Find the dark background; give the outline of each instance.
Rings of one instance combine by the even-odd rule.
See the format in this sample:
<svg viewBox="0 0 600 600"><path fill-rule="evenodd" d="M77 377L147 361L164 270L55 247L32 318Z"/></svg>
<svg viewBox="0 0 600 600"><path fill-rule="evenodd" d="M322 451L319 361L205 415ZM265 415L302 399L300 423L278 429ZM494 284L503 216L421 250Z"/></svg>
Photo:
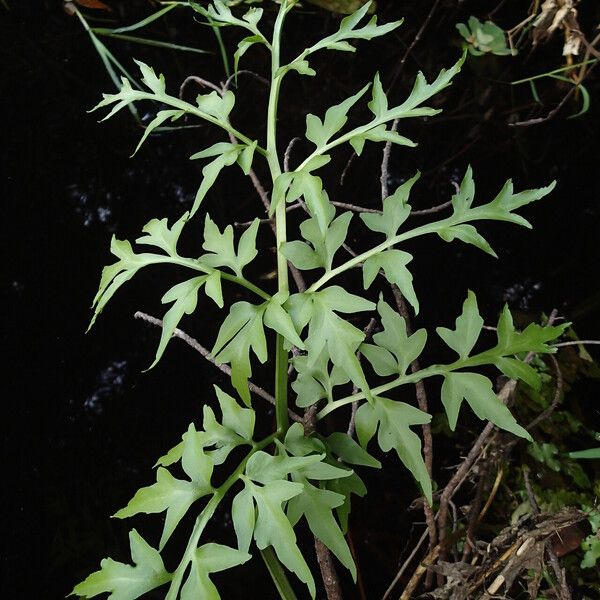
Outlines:
<svg viewBox="0 0 600 600"><path fill-rule="evenodd" d="M160 297L179 278L170 270L145 272L121 290L89 334L84 335L102 266L112 262L108 249L111 234L132 240L151 217L178 217L189 205L200 180L199 164L188 162L188 155L222 138L218 132L204 128L152 137L136 157L128 158L141 134L126 110L107 123L97 124L98 115L85 113L113 86L79 21L63 13L60 2L9 1L10 11L0 7L2 108L4 275L2 279L5 382L3 409L3 493L9 504L3 515L2 586L11 597L61 598L108 555L128 562L127 532L132 524L108 519L142 485L150 484L153 461L176 442L191 420L200 418L202 403L212 400L211 384L228 385L223 375L178 341L171 343L159 366L146 374L158 341L158 332L132 318L137 309L161 316ZM411 244L415 285L423 309L415 325L429 327L452 323L469 287L475 290L488 324L507 300L522 323L558 307L584 338L599 337L598 239L600 99L597 77L587 83L592 99L590 111L576 120L565 119L579 107L570 102L557 118L536 127L509 127L510 122L549 111L567 90L552 82L540 85L547 107L533 107L527 86L513 87L509 82L562 65L560 37L536 51L515 57L470 57L451 89L436 100L446 110L433 120L408 123L404 132L421 143L416 150L394 148L390 170L392 188L418 169L424 174L413 195L413 208L426 208L446 201L469 163L474 169L479 201L488 201L511 175L518 190L559 180L552 196L522 212L534 223L533 232L500 222L481 227L501 258L498 262L470 247L433 240ZM307 111L322 114L325 108L359 89L378 70L388 84L401 57L433 3L381 2L378 11L383 22L405 16L405 26L386 38L359 44L358 54L330 53L317 55L312 62L321 75L317 80L290 75L282 95L281 140L302 134ZM403 510L419 492L401 472L388 471L373 478L369 497L356 505L353 534L370 598L379 597L393 576L404 538L399 537L412 523ZM104 40L132 71L131 57L140 58L164 72L171 90L190 74L222 80L222 68L212 33L191 20L189 11L181 10L152 33L212 51L205 55L180 54ZM418 68L430 77L459 58L461 42L453 26L474 14L483 19L494 3L443 2L390 92L391 103L404 98ZM343 186L337 175L351 156L348 148L338 150L327 172L329 192L338 200L376 207L378 202L381 147L371 143L360 160L353 161ZM217 223L243 221L256 214L257 200L248 182L228 171L204 203ZM288 59L319 35L337 28L338 17L309 7L288 18L284 42ZM261 561L221 578L222 598L276 597ZM241 79L234 119L254 136L262 135L265 92L257 82ZM185 328L210 347L222 314L203 302L198 313L184 322ZM266 288L275 263L268 230L259 237L261 259L251 268ZM111 3L116 12L103 16L128 24L149 13L148 2ZM522 18L523 3L506 1L493 19L507 28ZM594 2L581 2L580 17L588 32L600 18ZM157 537L160 516L131 521L151 541ZM231 527L224 509L208 534L231 540ZM245 67L267 73L266 55L259 49L247 53ZM183 242L198 252L202 219ZM351 239L358 249L370 243L354 222ZM234 49L239 34L226 31L225 42ZM140 113L147 122L154 107L144 106ZM299 160L306 148L298 144L293 155ZM599 410L590 396L590 419Z"/></svg>

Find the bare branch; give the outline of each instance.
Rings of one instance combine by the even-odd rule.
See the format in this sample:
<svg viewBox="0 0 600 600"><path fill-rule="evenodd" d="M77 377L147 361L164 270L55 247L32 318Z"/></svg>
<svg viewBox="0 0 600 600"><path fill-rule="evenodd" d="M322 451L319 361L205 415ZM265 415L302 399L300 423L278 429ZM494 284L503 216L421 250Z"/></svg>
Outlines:
<svg viewBox="0 0 600 600"><path fill-rule="evenodd" d="M209 351L194 338L190 336L180 329L176 328L173 333L173 337L176 337L182 340L204 357L207 360L214 365L220 370L231 377L231 368L226 364L217 364ZM275 398L263 389L252 382L248 382L248 386L250 391L259 396L271 404L275 405ZM140 311L137 311L134 315L134 319L140 319L158 327L163 327L163 321L157 318ZM296 422L302 423L303 419L290 409L288 411L290 418Z"/></svg>

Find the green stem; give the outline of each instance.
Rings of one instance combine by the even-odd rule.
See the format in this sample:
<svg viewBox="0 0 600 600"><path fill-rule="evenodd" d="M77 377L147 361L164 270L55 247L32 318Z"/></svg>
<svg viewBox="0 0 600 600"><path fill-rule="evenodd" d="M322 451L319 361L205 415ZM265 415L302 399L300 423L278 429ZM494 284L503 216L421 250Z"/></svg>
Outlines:
<svg viewBox="0 0 600 600"><path fill-rule="evenodd" d="M231 73L229 65L229 61L226 49L220 32L219 27L211 23L211 27L216 38L221 56L226 76L228 79L231 75Z"/></svg>
<svg viewBox="0 0 600 600"><path fill-rule="evenodd" d="M277 558L272 546L269 546L261 551L261 555L266 565L276 587L280 595L283 600L296 600L296 596L289 582L281 564Z"/></svg>
<svg viewBox="0 0 600 600"><path fill-rule="evenodd" d="M409 375L403 375L399 376L393 380L371 390L372 396L377 396L402 385L414 383L431 376L442 375L451 370L448 366L443 366L435 365ZM339 399L327 404L316 416L317 420L321 420L327 415L341 407L366 398L365 392L360 392L349 396Z"/></svg>
<svg viewBox="0 0 600 600"><path fill-rule="evenodd" d="M415 383L429 377L443 375L464 368L470 368L487 364L493 364L496 359L502 356L510 354L510 350L503 352L494 353L492 349L466 359L460 359L452 363L444 365L434 365L407 375L401 375L394 379L371 390L372 396L378 396L390 390L403 385ZM317 420L319 420L341 407L366 398L365 392L361 392L333 401L327 404L317 415Z"/></svg>
<svg viewBox="0 0 600 600"><path fill-rule="evenodd" d="M436 232L444 228L464 221L457 221L454 217L450 217L444 220L422 226L409 231L389 238L380 244L356 256L339 266L327 272L307 289L307 292L315 292L320 288L328 281L339 274L349 269L362 263L369 258L386 250L398 243L423 235Z"/></svg>
<svg viewBox="0 0 600 600"><path fill-rule="evenodd" d="M449 227L474 221L492 219L498 219L495 215L488 213L485 205L470 210L463 215L453 215L443 220L428 224L389 238L380 244L356 256L339 266L325 273L314 283L306 290L307 293L314 292L320 288L328 281L341 273L362 263L369 258L382 252L400 243L419 236L438 232Z"/></svg>
<svg viewBox="0 0 600 600"><path fill-rule="evenodd" d="M156 260L155 263L166 263L177 264L208 274L216 272L220 273L221 278L238 284L246 288L265 300L270 300L271 296L256 285L242 277L221 271L205 265L196 260L182 257L160 257L161 260Z"/></svg>
<svg viewBox="0 0 600 600"><path fill-rule="evenodd" d="M218 506L232 486L235 484L244 471L249 458L256 452L271 444L278 435L272 433L271 435L254 444L252 449L244 459L222 485L214 491L213 495L200 514L197 518L194 527L183 556L173 576L169 590L165 600L176 600L181 586L183 577L188 565L192 559L193 554L197 548L202 532Z"/></svg>
<svg viewBox="0 0 600 600"><path fill-rule="evenodd" d="M277 149L277 139L276 135L278 102L282 75L277 75L280 65L280 49L281 33L286 13L288 9L287 2L284 0L281 5L275 22L271 47L271 84L268 104L267 123L267 159L273 184L281 174L281 169ZM281 335L277 333L276 344L276 373L275 384L276 416L277 428L281 435L285 435L288 427L287 391L288 379L287 373L288 365L288 354L284 347L284 341ZM287 239L285 203L280 203L275 212L278 286L278 291L283 295L289 294L288 271L288 263L281 250Z"/></svg>

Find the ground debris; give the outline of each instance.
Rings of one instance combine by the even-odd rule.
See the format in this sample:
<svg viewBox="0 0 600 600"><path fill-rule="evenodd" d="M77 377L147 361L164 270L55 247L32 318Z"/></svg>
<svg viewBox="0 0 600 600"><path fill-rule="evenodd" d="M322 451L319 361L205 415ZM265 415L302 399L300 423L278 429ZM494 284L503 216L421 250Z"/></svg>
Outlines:
<svg viewBox="0 0 600 600"><path fill-rule="evenodd" d="M442 562L428 567L448 578L445 585L419 597L440 600L490 600L494 598L510 598L510 589L519 578L523 585L521 592L526 586L530 598L536 598L539 591L541 574L545 566L550 560L548 549L555 549L561 542L561 532L568 532L578 523L588 518L586 513L578 509L567 507L556 513L544 513L524 516L515 524L503 529L493 541L488 544L477 544L477 551L472 563L459 562L455 563ZM557 588L555 597L562 599L560 592Z"/></svg>

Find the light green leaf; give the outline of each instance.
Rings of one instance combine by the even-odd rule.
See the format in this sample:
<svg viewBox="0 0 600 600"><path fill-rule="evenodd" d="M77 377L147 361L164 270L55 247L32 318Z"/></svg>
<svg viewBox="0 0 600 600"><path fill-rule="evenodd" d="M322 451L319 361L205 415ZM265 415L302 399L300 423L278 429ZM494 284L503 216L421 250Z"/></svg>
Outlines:
<svg viewBox="0 0 600 600"><path fill-rule="evenodd" d="M210 298L216 303L219 308L223 308L223 299L221 283L221 274L219 271L215 271L207 276L204 288L206 295Z"/></svg>
<svg viewBox="0 0 600 600"><path fill-rule="evenodd" d="M267 358L267 348L263 325L263 316L267 304L255 306L243 301L232 304L229 314L222 324L216 341L211 353L217 364L230 363L232 370L232 383L247 406L250 406L250 393L248 387L248 380L252 373L249 353L251 348L260 362L264 363Z"/></svg>
<svg viewBox="0 0 600 600"><path fill-rule="evenodd" d="M356 581L356 568L351 554L342 532L332 513L333 509L344 504L345 496L332 491L315 487L302 477L298 477L298 481L304 485L302 493L290 499L287 510L288 517L291 523L295 523L304 515L313 534L326 546L331 550L340 561L351 573L354 581Z"/></svg>
<svg viewBox="0 0 600 600"><path fill-rule="evenodd" d="M256 518L256 513L252 494L250 488L246 487L236 495L232 503L231 515L237 538L239 551L248 552L251 542L255 526Z"/></svg>
<svg viewBox="0 0 600 600"><path fill-rule="evenodd" d="M334 432L324 439L324 442L328 452L332 454L344 462L348 464L365 466L377 468L381 468L381 463L371 455L358 444L348 434L340 432Z"/></svg>
<svg viewBox="0 0 600 600"><path fill-rule="evenodd" d="M467 224L462 224L440 229L437 234L446 242L450 242L455 239L459 239L465 243L473 245L495 258L498 258L495 252L485 238L480 234L479 234L474 226Z"/></svg>
<svg viewBox="0 0 600 600"><path fill-rule="evenodd" d="M128 281L143 267L153 264L169 262L169 258L163 255L147 253L137 254L133 252L130 242L123 240L118 240L113 235L110 251L120 260L103 268L99 289L93 301L92 306L94 314L89 326L88 330L92 327L96 319L110 299L123 284Z"/></svg>
<svg viewBox="0 0 600 600"><path fill-rule="evenodd" d="M372 90L372 100L368 103L368 107L375 117L380 119L384 117L388 110L388 103L387 98L380 81L379 73L375 74Z"/></svg>
<svg viewBox="0 0 600 600"><path fill-rule="evenodd" d="M462 215L470 209L474 199L475 191L475 187L473 179L471 166L469 165L458 190L456 194L454 194L451 200L453 208L454 214L458 216Z"/></svg>
<svg viewBox="0 0 600 600"><path fill-rule="evenodd" d="M291 425L285 435L284 444L285 450L295 456L304 456L315 453L320 455L324 455L326 450L322 441L316 437L314 433L306 435L304 428L301 424L296 422Z"/></svg>
<svg viewBox="0 0 600 600"><path fill-rule="evenodd" d="M548 343L560 337L568 327L570 323L566 323L556 326L542 326L532 323L527 326L524 331L520 332L515 330L511 313L506 304L497 323L497 334L498 342L496 347L490 351L507 355L514 355L523 352L528 352L545 353L554 352L554 350Z"/></svg>
<svg viewBox="0 0 600 600"><path fill-rule="evenodd" d="M414 184L420 178L420 172L417 172L414 176L399 186L393 194L385 199L383 203L383 214L371 213L361 213L360 217L370 230L378 232L384 233L388 239L397 235L399 228L403 224L410 214L411 208L408 201L411 190Z"/></svg>
<svg viewBox="0 0 600 600"><path fill-rule="evenodd" d="M331 220L331 204L326 193L323 189L321 178L312 174L305 169L295 173L287 200L289 202L303 195L308 209L311 216L315 218L320 230L324 236L327 231L327 227Z"/></svg>
<svg viewBox="0 0 600 600"><path fill-rule="evenodd" d="M398 364L391 352L379 346L367 343L362 343L359 349L361 353L368 361L378 375L383 377L398 374Z"/></svg>
<svg viewBox="0 0 600 600"><path fill-rule="evenodd" d="M296 406L303 408L310 406L322 398L327 398L329 402L333 400L333 387L347 383L350 379L342 368L335 366L330 370L327 350L325 346L315 361L305 355L295 356L292 361L297 374L296 380L292 382L292 389L297 393Z"/></svg>
<svg viewBox="0 0 600 600"><path fill-rule="evenodd" d="M425 346L427 338L427 333L425 329L420 329L408 337L405 319L395 311L380 297L377 307L384 330L373 335L373 340L378 346L372 346L365 344L361 345L361 350L380 375L389 375L393 374L404 375L411 363L419 357ZM389 354L383 355L379 351L376 355L373 349L383 350Z"/></svg>
<svg viewBox="0 0 600 600"><path fill-rule="evenodd" d="M280 203L285 201L288 190L295 176L295 172L284 172L276 177L273 184L273 189L271 197L271 203L269 209L269 217L272 217L275 213L277 207Z"/></svg>
<svg viewBox="0 0 600 600"><path fill-rule="evenodd" d="M508 47L504 30L489 20L483 23L478 20L475 16L471 16L468 21L468 27L463 23L456 24L456 28L469 45L469 52L476 56L489 53L501 56L506 55L516 54L517 50L512 50Z"/></svg>
<svg viewBox="0 0 600 600"><path fill-rule="evenodd" d="M490 421L500 428L531 441L531 437L527 431L517 423L511 412L502 402L493 391L492 382L486 377L480 374L460 372L456 373L446 373L442 386L441 396L448 418L450 427L453 431L456 426L458 415L463 399L465 399L477 416L481 419Z"/></svg>
<svg viewBox="0 0 600 600"><path fill-rule="evenodd" d="M245 146L238 156L237 161L242 170L245 175L249 175L252 165L254 155L257 145L256 139L252 144Z"/></svg>
<svg viewBox="0 0 600 600"><path fill-rule="evenodd" d="M482 329L484 323L479 313L475 294L469 290L467 298L463 304L463 310L460 316L456 320L456 327L454 331L447 328L441 327L435 328L438 334L450 348L457 352L461 359L466 359L475 345Z"/></svg>
<svg viewBox="0 0 600 600"><path fill-rule="evenodd" d="M185 111L181 110L162 110L157 113L156 117L145 126L144 134L138 143L131 157L135 155L151 133L169 119L174 122L185 114Z"/></svg>
<svg viewBox="0 0 600 600"><path fill-rule="evenodd" d="M234 73L237 79L239 68L239 62L248 49L255 44L259 43L264 44L265 42L264 37L257 35L252 35L244 38L238 43L237 48L234 54Z"/></svg>
<svg viewBox="0 0 600 600"><path fill-rule="evenodd" d="M218 155L215 159L203 167L202 172L202 181L195 197L193 205L190 211L190 218L195 214L204 198L216 180L219 174L226 166L230 166L234 164L238 158L240 152L238 146L230 145L231 147L223 153ZM190 158L199 158L198 153Z"/></svg>
<svg viewBox="0 0 600 600"><path fill-rule="evenodd" d="M242 277L242 269L253 260L258 253L256 247L256 238L260 220L255 219L240 237L237 255L234 248L234 233L232 225L228 225L222 233L207 213L205 219L203 248L211 253L203 255L200 259L204 264L213 267L229 267L237 276Z"/></svg>
<svg viewBox="0 0 600 600"><path fill-rule="evenodd" d="M314 252L302 242L291 242L291 255L296 254L301 264L316 264L327 271L331 271L334 256L346 239L349 225L353 215L349 210L332 220L335 210L330 203L327 209L329 213L326 217L326 230L324 234L316 218L312 217L302 222L300 226L300 231L303 237L313 245Z"/></svg>
<svg viewBox="0 0 600 600"><path fill-rule="evenodd" d="M409 427L413 425L422 425L431 421L431 416L410 405L400 402L393 401L383 397L373 397L373 404L365 403L360 406L356 415L356 430L360 444L365 448L370 440L378 429L378 442L382 451L387 452L394 449L402 462L409 470L421 486L424 494L430 503L432 502L432 485L421 452L421 439Z"/></svg>
<svg viewBox="0 0 600 600"><path fill-rule="evenodd" d="M584 551L584 557L581 562L580 565L583 569L596 567L600 558L600 538L596 532L586 537L582 542L581 546Z"/></svg>
<svg viewBox="0 0 600 600"><path fill-rule="evenodd" d="M181 590L181 600L220 600L220 596L216 587L209 577L211 573L223 571L247 562L252 557L247 553L226 546L214 543L208 543L196 549L192 555L190 572L186 581Z"/></svg>
<svg viewBox="0 0 600 600"><path fill-rule="evenodd" d="M214 160L207 164L202 170L202 174L203 178L201 184L195 197L193 205L190 211L190 217L196 213L200 205L207 193L214 183L221 170L227 166L230 166L235 163L239 156L239 152L236 148L235 150L219 156Z"/></svg>
<svg viewBox="0 0 600 600"><path fill-rule="evenodd" d="M264 323L266 326L280 334L291 344L302 350L305 349L304 343L297 334L291 318L284 308L273 299L267 303L264 315Z"/></svg>
<svg viewBox="0 0 600 600"><path fill-rule="evenodd" d="M349 141L358 156L361 155L366 141L393 143L401 146L414 147L418 145L411 140L393 130L387 130L385 123L372 128L367 131L352 136Z"/></svg>
<svg viewBox="0 0 600 600"><path fill-rule="evenodd" d="M293 70L297 72L302 75L311 76L316 75L316 71L310 67L309 62L303 59L299 59L294 61L291 63L282 66L276 71L275 76L280 77Z"/></svg>
<svg viewBox="0 0 600 600"><path fill-rule="evenodd" d="M254 538L258 548L262 550L269 546L273 546L279 560L302 581L308 586L312 598L314 599L316 593L314 580L307 564L296 543L296 537L292 526L282 508L282 503L303 492L303 484L286 481L271 481L260 487L246 479L246 485L250 490L257 506L257 517L254 532Z"/></svg>
<svg viewBox="0 0 600 600"><path fill-rule="evenodd" d="M264 484L274 481L285 479L289 474L294 472L305 473L306 469L318 463L323 459L324 455L320 454L298 457L290 457L285 453L275 456L262 451L258 451L251 456L246 465L246 476L256 482Z"/></svg>
<svg viewBox="0 0 600 600"><path fill-rule="evenodd" d="M301 270L309 270L325 266L321 258L307 243L297 240L284 243L281 249L284 256L297 268Z"/></svg>
<svg viewBox="0 0 600 600"><path fill-rule="evenodd" d="M157 77L153 68L140 61L134 59L134 61L138 66L142 75L142 82L158 96L165 94L165 82L164 75L161 74Z"/></svg>
<svg viewBox="0 0 600 600"><path fill-rule="evenodd" d="M167 583L173 577L166 570L159 552L153 548L133 529L129 534L132 561L134 566L118 562L110 558L103 559L101 563L101 569L91 574L82 582L75 586L71 594L86 598L91 598L103 593L110 592L109 600L134 600L146 593Z"/></svg>
<svg viewBox="0 0 600 600"><path fill-rule="evenodd" d="M215 385L215 389L222 414L222 422L224 426L235 432L238 436L251 443L254 431L255 421L255 414L254 410L243 408L235 401L233 397L222 391L219 387Z"/></svg>
<svg viewBox="0 0 600 600"><path fill-rule="evenodd" d="M368 13L372 3L368 2L354 13L342 19L339 29L337 32L321 40L305 51L301 56L306 56L321 49L325 49L345 51L354 51L354 48L346 41L354 39L364 39L369 40L386 34L392 31L400 25L403 21L397 21L382 25L377 25L377 17L373 16L365 26L358 28L357 27L364 16Z"/></svg>
<svg viewBox="0 0 600 600"><path fill-rule="evenodd" d="M130 517L141 512L149 514L167 511L164 527L160 542L159 549L164 547L179 522L183 517L193 502L213 491L210 481L214 462L203 451L201 441L192 424L183 438L182 465L186 474L190 477L190 481L175 479L167 469L160 467L157 471L157 482L151 486L139 489L126 507L114 514L115 518L125 518Z"/></svg>
<svg viewBox="0 0 600 600"><path fill-rule="evenodd" d="M397 249L390 249L369 257L363 264L363 280L364 288L368 289L379 272L382 268L386 278L391 284L396 284L406 299L413 308L417 315L419 311L419 303L412 282L412 275L406 266L413 258L411 254Z"/></svg>
<svg viewBox="0 0 600 600"><path fill-rule="evenodd" d="M600 447L578 451L568 452L567 454L570 458L577 459L577 460L581 459L600 460Z"/></svg>
<svg viewBox="0 0 600 600"><path fill-rule="evenodd" d="M367 494L367 489L364 483L356 473L352 473L350 476L343 478L326 482L325 484L328 489L344 496L344 503L335 509L343 532L346 533L348 530L348 521L351 508L351 495L354 494L363 497Z"/></svg>
<svg viewBox="0 0 600 600"><path fill-rule="evenodd" d="M136 244L150 245L155 246L161 249L169 255L174 257L178 255L177 250L177 244L183 228L189 217L189 213L185 212L184 215L169 228L167 218L160 219L152 219L142 228L142 232L147 234L136 239Z"/></svg>
<svg viewBox="0 0 600 600"><path fill-rule="evenodd" d="M164 314L160 342L153 362L148 369L152 369L158 362L162 356L175 330L179 324L184 314L192 314L196 309L198 297L198 290L205 282L208 276L199 276L175 285L163 296L161 302L164 303L174 302L173 306Z"/></svg>
<svg viewBox="0 0 600 600"><path fill-rule="evenodd" d="M341 103L333 106L327 110L323 121L318 117L309 113L306 118L306 139L313 142L318 148L324 147L331 137L343 128L347 121L347 114L351 107L362 97L369 87L367 84L356 94L345 100Z"/></svg>
<svg viewBox="0 0 600 600"><path fill-rule="evenodd" d="M258 29L257 25L263 13L263 9L259 8L251 8L241 19L234 16L227 4L221 0L213 0L212 4L209 4L207 8L196 2L191 1L190 4L194 10L207 17L210 23L219 26L233 25L246 29L252 33L261 37L268 46L268 42L264 38Z"/></svg>
<svg viewBox="0 0 600 600"><path fill-rule="evenodd" d="M505 375L510 378L523 381L535 390L539 391L541 384L541 379L539 374L529 364L517 359L499 357L494 363L497 368Z"/></svg>
<svg viewBox="0 0 600 600"><path fill-rule="evenodd" d="M247 440L240 436L233 430L219 423L211 407L207 405L203 405L203 426L206 432L202 432L202 444L203 448L216 447L212 450L206 450L206 454L210 457L214 464L218 466L224 463L233 449L241 445L248 444Z"/></svg>
<svg viewBox="0 0 600 600"><path fill-rule="evenodd" d="M389 109L386 114L386 120L400 119L409 117L424 116L431 116L436 114L441 111L432 108L419 106L432 97L440 92L451 84L453 79L460 70L464 62L465 54L449 69L442 69L435 80L429 85L421 72L418 73L412 90L407 100L400 105Z"/></svg>
<svg viewBox="0 0 600 600"><path fill-rule="evenodd" d="M512 212L521 207L538 200L549 194L555 187L556 182L553 182L549 185L543 188L528 190L514 194L512 181L508 180L502 189L492 202L477 208L475 210L483 214L482 218L507 221L530 228L530 223L523 217Z"/></svg>
<svg viewBox="0 0 600 600"><path fill-rule="evenodd" d="M355 353L365 336L363 332L335 314L335 311L351 313L374 309L374 304L358 296L350 294L338 286L331 286L320 291L309 295L312 303L308 313L310 321L308 337L305 341L310 365L317 361L325 347L334 365L340 367L365 393L369 397L370 391L363 372ZM305 324L295 324L301 329ZM289 312L294 319L294 310Z"/></svg>
<svg viewBox="0 0 600 600"><path fill-rule="evenodd" d="M229 90L222 95L213 90L209 94L203 95L198 95L196 98L196 104L201 111L223 122L227 122L228 117L235 104L235 95Z"/></svg>

